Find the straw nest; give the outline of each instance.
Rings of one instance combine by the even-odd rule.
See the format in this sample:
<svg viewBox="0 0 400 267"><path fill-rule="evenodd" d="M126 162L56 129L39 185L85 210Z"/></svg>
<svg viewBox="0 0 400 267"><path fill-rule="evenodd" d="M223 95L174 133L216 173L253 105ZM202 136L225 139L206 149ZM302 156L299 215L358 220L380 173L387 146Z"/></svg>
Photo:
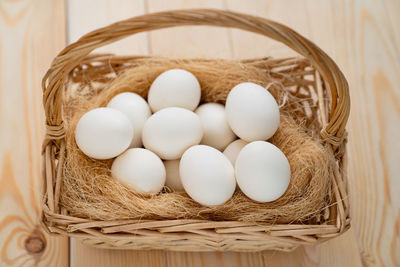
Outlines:
<svg viewBox="0 0 400 267"><path fill-rule="evenodd" d="M61 188L60 205L66 209L70 215L100 220L131 219L180 219L197 218L213 220L279 223L304 222L317 219L316 217L330 202L328 191L331 181L334 158L322 144L317 134L316 113L312 107L306 107L307 99L297 97L289 92L286 84L255 64L247 64L243 61L225 60L178 60L145 58L138 59L138 63L126 69L109 82L102 86L100 90L86 90L82 87L75 88L70 96L64 110L67 133L67 152L63 172L63 182ZM281 149L288 158L291 169L291 181L287 191L280 199L269 203L258 203L248 199L238 188L228 203L215 207L204 207L195 202L184 193L173 192L167 188L155 196L147 197L137 195L128 188L111 177L110 172L111 160L102 161L89 158L80 151L75 143L74 132L77 122L85 112L96 107L103 106L116 94L126 91L136 92L145 98L152 82L161 72L173 68L182 68L191 72L199 79L202 89L202 102L215 102L224 103L227 95L232 87L241 82L253 82L266 87L274 96L280 105L281 121L279 129L269 141Z"/></svg>

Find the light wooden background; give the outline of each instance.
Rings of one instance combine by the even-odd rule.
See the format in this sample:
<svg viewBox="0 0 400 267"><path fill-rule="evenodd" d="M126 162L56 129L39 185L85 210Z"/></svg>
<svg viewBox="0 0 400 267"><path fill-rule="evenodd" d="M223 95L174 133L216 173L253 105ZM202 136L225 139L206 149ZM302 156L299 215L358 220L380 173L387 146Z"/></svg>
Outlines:
<svg viewBox="0 0 400 267"><path fill-rule="evenodd" d="M400 24L400 0L334 0L330 1L302 0L148 0L0 0L0 266L71 266L75 267L128 266L361 266L400 266L400 261ZM290 26L316 43L336 61L349 80L352 102L350 121L348 126L350 163L349 179L353 221L351 229L341 237L313 247L302 247L291 253L274 252L254 253L182 253L158 251L121 251L99 250L86 247L75 241L43 234L38 226L38 216L40 205L40 148L43 135L43 116L40 82L52 59L66 44L74 41L82 34L115 21L140 14L163 10L194 7L228 9L270 18ZM150 54L174 56L247 57L272 55L276 57L291 55L291 51L279 44L258 36L236 30L199 27L201 28L179 28L141 34L112 45L101 50L135 54Z"/></svg>

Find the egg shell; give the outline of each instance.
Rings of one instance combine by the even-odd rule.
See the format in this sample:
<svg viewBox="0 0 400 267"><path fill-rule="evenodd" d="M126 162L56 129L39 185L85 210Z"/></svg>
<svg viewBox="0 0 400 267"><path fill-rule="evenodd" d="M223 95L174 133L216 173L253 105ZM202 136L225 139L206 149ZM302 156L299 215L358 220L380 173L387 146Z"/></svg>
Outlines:
<svg viewBox="0 0 400 267"><path fill-rule="evenodd" d="M234 168L228 159L218 150L209 146L201 145L196 145L188 149L182 156L179 167L181 179L183 186L188 195L194 200L199 203L206 206L214 206L222 204L229 200L232 196L235 190L236 184L234 174Z"/></svg>
<svg viewBox="0 0 400 267"><path fill-rule="evenodd" d="M117 109L126 115L131 122L135 133L130 144L130 147L141 147L142 145L141 135L143 127L145 122L151 115L151 111L146 101L139 95L135 93L129 92L125 92L117 95L112 98L106 107Z"/></svg>
<svg viewBox="0 0 400 267"><path fill-rule="evenodd" d="M229 143L236 139L236 136L231 129L227 122L226 118L225 109L222 104L214 103L208 103L200 105L195 112L199 117L201 121L203 129L204 134L200 144L211 146L219 150L223 150Z"/></svg>
<svg viewBox="0 0 400 267"><path fill-rule="evenodd" d="M162 161L156 154L148 150L141 148L133 148L128 150L115 159L112 165L111 170L112 177L123 183L129 187L135 192L142 195L153 195L158 193L163 188L166 177L166 171Z"/></svg>
<svg viewBox="0 0 400 267"><path fill-rule="evenodd" d="M182 69L172 69L164 72L157 77L153 82L150 87L148 95L148 102L153 112L156 112L164 108L171 107L180 107L188 109L192 111L196 109L200 101L201 93L201 87L196 77L191 73Z"/></svg>
<svg viewBox="0 0 400 267"><path fill-rule="evenodd" d="M228 145L223 152L224 155L229 159L233 166L235 166L235 163L238 155L243 147L249 143L243 140L239 139L238 139Z"/></svg>
<svg viewBox="0 0 400 267"><path fill-rule="evenodd" d="M290 180L290 166L286 157L282 151L271 143L263 141L256 141L248 144L241 150L236 160L235 169L236 179L239 187L246 196L253 200L260 202L270 202L276 200L284 194L288 187Z"/></svg>
<svg viewBox="0 0 400 267"><path fill-rule="evenodd" d="M166 170L166 180L165 185L169 187L171 189L175 191L184 191L183 185L182 185L179 172L179 168L180 160L171 160L169 161L164 161L164 165Z"/></svg>
<svg viewBox="0 0 400 267"><path fill-rule="evenodd" d="M130 121L123 113L117 110L109 108L96 108L85 113L79 120L75 130L75 140L80 150L89 157L100 160L114 158L126 150L129 146L134 135L134 131Z"/></svg>
<svg viewBox="0 0 400 267"><path fill-rule="evenodd" d="M260 140L266 140L273 136L278 128L280 120L280 116L278 104L272 95L263 87L254 83L246 82L237 85L232 89L228 95L225 108L226 112L227 120L234 133L242 139L249 142Z"/></svg>
<svg viewBox="0 0 400 267"><path fill-rule="evenodd" d="M142 140L145 147L155 153L164 160L172 160L179 159L187 148L194 145L199 144L203 136L203 131L199 117L193 112L184 108L174 107L170 107L161 110L153 114L145 123L142 134Z"/></svg>

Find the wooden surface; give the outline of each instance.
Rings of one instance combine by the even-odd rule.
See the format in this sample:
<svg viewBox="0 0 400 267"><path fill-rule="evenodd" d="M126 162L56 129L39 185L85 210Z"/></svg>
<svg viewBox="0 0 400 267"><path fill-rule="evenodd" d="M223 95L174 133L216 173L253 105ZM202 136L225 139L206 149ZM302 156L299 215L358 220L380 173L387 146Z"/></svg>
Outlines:
<svg viewBox="0 0 400 267"><path fill-rule="evenodd" d="M68 266L68 247L65 239L44 237L46 244L44 252L35 254L26 252L24 242L29 237L41 236L35 232L39 203L38 189L40 168L40 140L43 136L40 79L55 53L64 46L65 40L72 42L86 32L114 21L140 14L170 9L202 7L228 9L270 18L286 24L315 42L335 60L344 72L350 84L352 105L349 125L349 181L352 210L352 228L341 237L313 247L302 247L291 253L276 252L250 253L184 253L157 251L134 251L100 250L84 246L71 239L70 265L75 267L88 266L300 266L400 266L400 177L400 140L400 1L396 0L337 0L333 1L293 0L254 0L250 1L232 0L117 0L65 1L51 0L17 1L5 0L0 2L0 224L0 266L30 266L35 263L41 266ZM281 57L294 53L277 43L256 35L236 30L199 27L189 27L163 30L137 35L101 50L121 53L166 55L170 56L247 57L268 56Z"/></svg>
<svg viewBox="0 0 400 267"><path fill-rule="evenodd" d="M24 1L0 1L0 266L67 266L69 261L68 254L68 238L62 238L50 237L42 232L38 223L38 217L41 197L39 192L41 171L41 160L40 153L42 139L44 135L41 84L41 79L50 62L57 52L65 46L65 32L66 21L64 5L62 1L52 1L46 0Z"/></svg>

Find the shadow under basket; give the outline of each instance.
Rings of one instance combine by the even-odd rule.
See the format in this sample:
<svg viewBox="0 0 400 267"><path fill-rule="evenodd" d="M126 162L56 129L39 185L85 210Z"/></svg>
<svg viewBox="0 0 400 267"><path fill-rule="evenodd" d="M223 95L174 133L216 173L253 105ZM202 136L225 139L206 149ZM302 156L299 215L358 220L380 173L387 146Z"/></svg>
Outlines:
<svg viewBox="0 0 400 267"><path fill-rule="evenodd" d="M289 28L278 23L262 18L227 11L203 9L170 11L145 15L125 20L87 34L76 42L66 47L54 60L42 83L44 104L46 116L46 135L43 145L44 166L43 170L44 192L41 222L44 229L48 232L79 238L83 243L102 248L127 249L162 249L180 251L250 251L274 250L291 251L299 245L318 243L340 235L350 227L349 203L347 193L346 133L345 128L349 113L350 103L347 81L333 60L314 44ZM286 223L231 221L200 219L122 219L104 220L92 219L88 216L73 216L70 211L63 206L61 199L65 163L68 153L68 129L67 110L73 100L69 97L74 90L89 94L97 94L126 70L147 62L161 62L166 59L138 56L95 55L90 53L97 48L140 32L183 25L204 25L236 28L260 34L281 42L294 50L304 57L279 59L267 58L231 61L259 70L282 86L286 98L303 99L296 114L308 129L308 133L320 142L334 162L329 177L330 182L326 198L329 202L326 208L317 211L313 218L306 221ZM199 64L203 62L212 63L214 59L196 59ZM227 92L216 101L223 102Z"/></svg>

